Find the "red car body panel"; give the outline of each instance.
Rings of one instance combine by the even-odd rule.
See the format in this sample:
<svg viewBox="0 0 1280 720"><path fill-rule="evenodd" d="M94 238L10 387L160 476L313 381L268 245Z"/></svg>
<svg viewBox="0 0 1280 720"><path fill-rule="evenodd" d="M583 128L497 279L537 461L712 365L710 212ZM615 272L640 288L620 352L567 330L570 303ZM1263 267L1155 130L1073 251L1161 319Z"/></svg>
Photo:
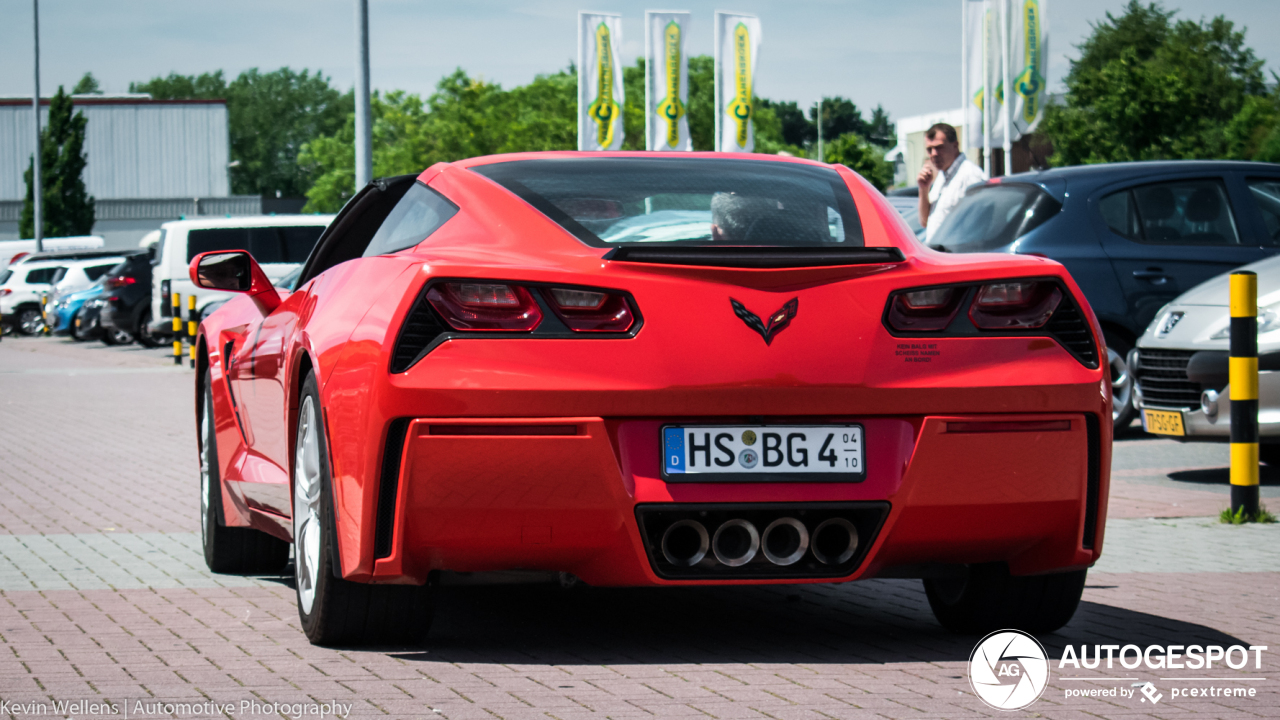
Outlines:
<svg viewBox="0 0 1280 720"><path fill-rule="evenodd" d="M764 270L611 262L504 188L467 168L499 160L578 156L574 152L484 158L434 166L418 178L459 206L458 213L415 249L349 261L324 271L271 308L255 297L236 297L200 324L199 351L211 377L225 520L288 539L293 438L299 390L307 371L317 373L330 455L341 572L345 578L365 582L422 583L433 570L542 569L569 572L597 586L832 581L828 578L681 580L658 577L648 559L635 509L640 504L888 501L891 510L857 570L837 580L900 574L918 566L1003 561L1018 575L1088 567L1100 554L1109 480L1111 417L1107 367L1088 368L1050 337L895 338L881 321L890 293L905 288L1007 278L1057 278L1087 318L1098 352L1105 356L1101 330L1073 280L1059 264L1039 257L938 253L920 246L895 211L861 178L840 166L858 209L867 247L897 247L907 259L895 264ZM468 338L445 341L403 374L388 370L400 327L426 283L433 278L470 278L594 286L630 292L644 320L634 337L623 339ZM744 423L751 419L771 423L859 422L865 427L867 475L862 482L670 483L661 479L659 427L667 422ZM391 553L375 561L374 533L388 428L395 418L412 418L400 458ZM730 309L730 295L762 317L798 297L796 319L768 345ZM1084 537L1090 462L1096 463L1096 537ZM1086 427L1096 417L1092 455Z"/></svg>

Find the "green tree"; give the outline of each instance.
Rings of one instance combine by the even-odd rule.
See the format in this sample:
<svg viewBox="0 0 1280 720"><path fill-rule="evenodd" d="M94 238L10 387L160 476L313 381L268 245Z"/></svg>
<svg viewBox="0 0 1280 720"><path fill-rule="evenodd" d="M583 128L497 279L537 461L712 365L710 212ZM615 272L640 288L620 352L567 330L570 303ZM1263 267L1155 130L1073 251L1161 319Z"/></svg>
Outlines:
<svg viewBox="0 0 1280 720"><path fill-rule="evenodd" d="M566 69L551 75L537 75L531 84L508 91L507 99L511 112L508 117L510 124L504 134L505 138L499 152L518 152L577 149L577 69L572 64Z"/></svg>
<svg viewBox="0 0 1280 720"><path fill-rule="evenodd" d="M103 94L98 81L91 73L86 72L73 88L71 94L75 95L86 94Z"/></svg>
<svg viewBox="0 0 1280 720"><path fill-rule="evenodd" d="M804 146L816 139L816 133L813 125L794 101L777 102L764 98L759 98L757 107L771 110L778 120L781 137L780 142L785 145L800 147Z"/></svg>
<svg viewBox="0 0 1280 720"><path fill-rule="evenodd" d="M693 148L697 151L711 151L715 150L714 125L714 59L709 55L689 56L688 63L689 103L687 116Z"/></svg>
<svg viewBox="0 0 1280 720"><path fill-rule="evenodd" d="M73 112L73 101L61 86L50 102L47 126L41 129L42 235L46 237L57 237L86 235L90 233L94 224L94 199L88 195L83 178L83 172L87 162L84 146L87 121L82 113ZM26 196L20 217L19 232L22 237L34 237L34 157L23 175L26 185Z"/></svg>
<svg viewBox="0 0 1280 720"><path fill-rule="evenodd" d="M303 143L339 132L353 108L352 92L343 93L332 87L328 77L304 69L300 73L285 67L265 74L254 67L227 84L221 71L192 76L174 74L130 85L130 92L147 92L157 99L225 99L227 103L232 166L231 171L232 192L238 194L261 194L300 197L310 188L313 179L297 160Z"/></svg>
<svg viewBox="0 0 1280 720"><path fill-rule="evenodd" d="M824 142L825 162L845 165L862 176L883 193L893 182L893 165L883 159L884 149L870 143L855 133L847 133L828 143Z"/></svg>
<svg viewBox="0 0 1280 720"><path fill-rule="evenodd" d="M1081 55L1068 72L1066 104L1047 107L1044 129L1056 148L1051 160L1054 165L1158 159L1244 157L1259 153L1275 122L1274 101L1267 99L1261 60L1245 45L1243 33L1221 15L1208 21L1174 20L1175 13L1154 2L1147 5L1131 0L1119 18L1108 13L1105 20L1094 25L1092 35L1079 47Z"/></svg>

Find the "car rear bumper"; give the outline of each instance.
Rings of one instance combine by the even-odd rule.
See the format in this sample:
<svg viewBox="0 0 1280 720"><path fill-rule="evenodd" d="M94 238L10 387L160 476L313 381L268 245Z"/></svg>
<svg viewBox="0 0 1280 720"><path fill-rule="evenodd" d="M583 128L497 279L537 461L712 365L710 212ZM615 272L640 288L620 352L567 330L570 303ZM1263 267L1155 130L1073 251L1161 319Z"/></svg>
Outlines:
<svg viewBox="0 0 1280 720"><path fill-rule="evenodd" d="M963 564L1004 561L1016 575L1088 567L1100 555L1109 466L1099 416L1080 413L1033 414L823 418L815 422L858 422L865 428L867 473L862 482L668 483L660 475L660 420L606 420L598 417L522 418L420 418L393 423L378 487L341 495L339 516L368 518L356 537L342 534L345 557L353 540L375 559L364 568L345 567L347 577L363 581L421 583L431 571L550 570L572 573L592 585L837 581L880 576L918 576ZM664 528L682 518L703 518L717 526L734 517L817 519L822 512L850 513L859 530L857 559L836 568L816 562L813 552L785 571L760 554L744 566L729 569L711 558L701 564L706 572L673 573L660 548ZM700 418L698 422L745 422L745 418ZM667 510L664 519L645 514Z"/></svg>

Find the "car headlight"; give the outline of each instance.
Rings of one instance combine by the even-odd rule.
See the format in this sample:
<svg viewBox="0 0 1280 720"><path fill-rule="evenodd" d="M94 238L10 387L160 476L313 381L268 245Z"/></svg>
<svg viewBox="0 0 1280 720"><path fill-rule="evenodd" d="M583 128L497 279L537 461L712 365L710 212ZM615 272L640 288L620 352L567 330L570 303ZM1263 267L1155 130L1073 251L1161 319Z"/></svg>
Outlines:
<svg viewBox="0 0 1280 720"><path fill-rule="evenodd" d="M1257 318L1257 331L1258 335L1280 330L1280 303L1260 308ZM1214 340L1228 339L1230 334L1230 321L1228 317L1228 323L1209 337Z"/></svg>

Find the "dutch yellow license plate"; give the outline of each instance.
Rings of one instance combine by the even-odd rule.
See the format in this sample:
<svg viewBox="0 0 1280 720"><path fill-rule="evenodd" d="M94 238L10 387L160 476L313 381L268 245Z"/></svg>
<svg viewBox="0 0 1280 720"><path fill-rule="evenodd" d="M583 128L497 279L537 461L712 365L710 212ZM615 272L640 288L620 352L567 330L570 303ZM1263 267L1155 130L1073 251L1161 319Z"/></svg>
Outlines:
<svg viewBox="0 0 1280 720"><path fill-rule="evenodd" d="M1155 434L1178 436L1182 436L1186 434L1184 426L1182 413L1178 411L1167 411L1148 409L1143 410L1144 429L1148 432Z"/></svg>

